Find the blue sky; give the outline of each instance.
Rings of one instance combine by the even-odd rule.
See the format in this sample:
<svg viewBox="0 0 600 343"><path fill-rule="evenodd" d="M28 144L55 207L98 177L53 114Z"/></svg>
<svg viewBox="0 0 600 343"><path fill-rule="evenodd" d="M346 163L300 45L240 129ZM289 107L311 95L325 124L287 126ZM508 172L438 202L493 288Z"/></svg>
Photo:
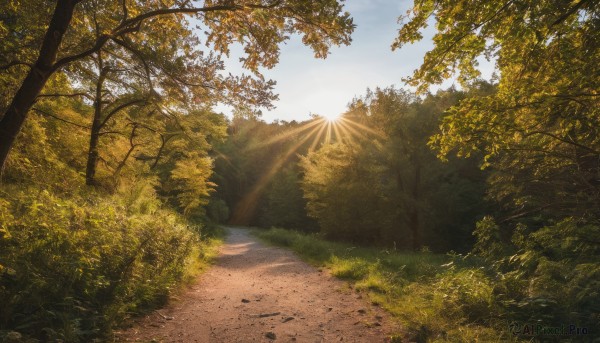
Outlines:
<svg viewBox="0 0 600 343"><path fill-rule="evenodd" d="M263 110L262 119L268 122L278 119L290 121L308 119L310 113L320 114L329 116L345 112L348 103L355 97L363 95L367 88L394 86L403 87L402 78L410 75L421 64L424 53L432 47L431 38L433 31L432 27L425 32L423 41L392 52L390 47L399 30L398 17L405 14L412 5L412 0L347 0L344 7L353 16L356 28L352 36L353 41L351 46L333 47L327 59L315 59L311 50L301 43L300 37L293 37L282 46L279 64L270 70L263 70L264 77L277 81L275 89L280 99L273 104L277 107L271 111ZM243 72L237 61L239 49L232 49L233 53L227 63L227 71L236 74ZM218 106L217 110L229 114L229 109ZM451 85L453 81L447 81L443 87ZM491 70L491 66L483 64L484 68Z"/></svg>

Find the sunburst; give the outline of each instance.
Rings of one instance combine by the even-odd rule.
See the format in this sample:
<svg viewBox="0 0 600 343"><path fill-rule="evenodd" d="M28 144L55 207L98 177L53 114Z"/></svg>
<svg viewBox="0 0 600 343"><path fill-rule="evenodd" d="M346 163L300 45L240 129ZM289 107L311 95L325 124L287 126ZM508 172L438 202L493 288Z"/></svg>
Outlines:
<svg viewBox="0 0 600 343"><path fill-rule="evenodd" d="M332 123L336 122L341 118L342 114L338 113L327 113L329 114L325 114L319 115L326 121Z"/></svg>
<svg viewBox="0 0 600 343"><path fill-rule="evenodd" d="M364 125L354 122L342 115L329 116L319 115L314 119L303 125L247 148L249 150L260 148L270 145L295 135L299 136L298 140L276 159L265 174L261 177L236 205L229 223L244 225L248 223L254 215L258 201L264 190L271 180L285 165L286 161L306 143L312 140L308 151L313 151L318 148L319 143L324 144L330 144L336 142L352 142L356 139L365 139L369 134L380 135L382 134Z"/></svg>

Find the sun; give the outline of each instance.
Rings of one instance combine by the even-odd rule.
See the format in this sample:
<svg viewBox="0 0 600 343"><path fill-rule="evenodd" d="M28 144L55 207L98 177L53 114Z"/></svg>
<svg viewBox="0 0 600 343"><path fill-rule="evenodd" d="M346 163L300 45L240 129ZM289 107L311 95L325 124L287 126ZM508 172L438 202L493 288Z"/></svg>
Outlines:
<svg viewBox="0 0 600 343"><path fill-rule="evenodd" d="M321 115L326 121L330 122L334 122L338 121L341 115L342 114L336 113L332 113L328 114L325 114Z"/></svg>

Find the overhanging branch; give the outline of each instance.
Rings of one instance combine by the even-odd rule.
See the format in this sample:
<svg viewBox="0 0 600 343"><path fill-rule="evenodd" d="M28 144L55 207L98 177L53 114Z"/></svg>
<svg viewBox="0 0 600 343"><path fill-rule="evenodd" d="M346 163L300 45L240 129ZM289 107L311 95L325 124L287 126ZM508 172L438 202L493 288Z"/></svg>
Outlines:
<svg viewBox="0 0 600 343"><path fill-rule="evenodd" d="M49 112L42 110L38 108L33 108L31 109L45 116L47 116L58 120L84 129L89 130L91 129L91 127L76 123L63 118L57 116Z"/></svg>

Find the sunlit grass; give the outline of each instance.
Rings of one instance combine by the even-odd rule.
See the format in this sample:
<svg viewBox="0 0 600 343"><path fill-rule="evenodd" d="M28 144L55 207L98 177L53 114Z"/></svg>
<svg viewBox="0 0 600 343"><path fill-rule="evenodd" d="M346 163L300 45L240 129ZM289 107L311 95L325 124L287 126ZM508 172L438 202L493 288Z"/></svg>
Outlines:
<svg viewBox="0 0 600 343"><path fill-rule="evenodd" d="M219 249L223 244L226 234L225 230L221 227L214 226L207 229L205 231L202 235L199 243L194 247L192 252L186 262L186 267L184 273L184 284L188 285L194 282L198 276L207 270L215 261L219 253Z"/></svg>
<svg viewBox="0 0 600 343"><path fill-rule="evenodd" d="M307 235L287 230L273 228L269 230L256 230L255 234L266 242L291 249L308 262L317 267L324 267L334 276L347 281L356 292L367 294L371 303L379 305L387 311L405 328L391 337L393 342L499 342L514 341L492 308L493 297L490 279L478 267L479 261L465 259L461 257L421 252L404 252L373 248L358 247L343 243L327 241L316 235Z"/></svg>

